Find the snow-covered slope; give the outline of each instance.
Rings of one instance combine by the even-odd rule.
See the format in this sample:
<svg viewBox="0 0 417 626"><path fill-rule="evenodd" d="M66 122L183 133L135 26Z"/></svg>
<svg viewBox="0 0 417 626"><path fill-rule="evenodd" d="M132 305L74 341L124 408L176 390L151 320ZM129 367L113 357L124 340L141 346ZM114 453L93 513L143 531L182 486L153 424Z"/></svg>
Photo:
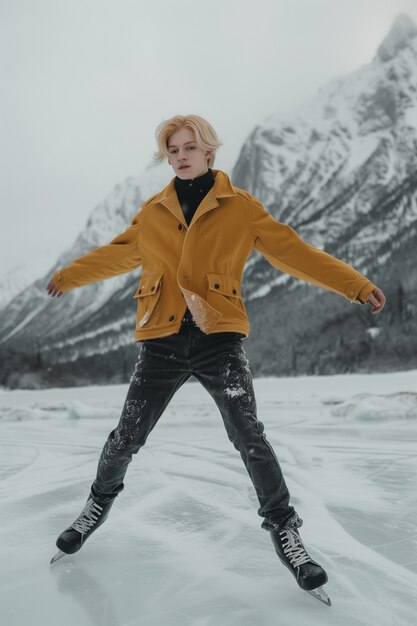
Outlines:
<svg viewBox="0 0 417 626"><path fill-rule="evenodd" d="M0 311L5 308L14 297L33 284L33 282L46 272L51 267L51 260L52 256L50 252L46 251L22 265L17 266L0 276Z"/></svg>
<svg viewBox="0 0 417 626"><path fill-rule="evenodd" d="M285 118L271 116L257 126L244 144L233 172L234 183L256 194L276 218L291 225L305 240L348 262L364 273L374 271L376 266L389 262L390 251L410 240L417 241L417 185L415 174L417 163L417 28L409 18L400 14L378 50L373 61L346 76L335 79L319 90L315 97L306 101Z"/></svg>
<svg viewBox="0 0 417 626"><path fill-rule="evenodd" d="M107 350L132 341L133 334L131 322L134 315L133 300L130 311L121 307L117 314L110 303L114 299L125 299L132 296L131 286L139 277L141 272L120 276L110 281L102 281L82 290L75 290L62 299L51 299L46 292L46 287L55 270L68 264L76 258L95 248L108 242L128 227L134 214L138 212L143 201L166 185L172 175L172 170L168 166L151 164L142 175L128 177L123 184L118 184L92 212L84 228L71 247L67 250L33 282L12 299L0 319L0 343L3 347L13 347L32 354L41 348L46 353L48 349L59 350L65 345L69 347L64 359L74 360L80 355L78 350L71 351L71 346L81 343L84 354ZM106 309L109 305L113 313L106 316ZM101 320L98 328L97 319Z"/></svg>

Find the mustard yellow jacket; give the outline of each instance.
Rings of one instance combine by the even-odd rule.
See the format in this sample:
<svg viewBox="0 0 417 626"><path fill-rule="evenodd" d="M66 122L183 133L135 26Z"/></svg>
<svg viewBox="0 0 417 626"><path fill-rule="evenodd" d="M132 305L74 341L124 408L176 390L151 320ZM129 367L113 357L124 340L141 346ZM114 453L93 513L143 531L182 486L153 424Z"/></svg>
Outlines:
<svg viewBox="0 0 417 626"><path fill-rule="evenodd" d="M188 305L196 323L205 334L234 331L249 336L249 323L241 292L241 280L245 263L255 248L271 265L286 273L344 296L351 302L365 303L367 294L377 287L351 266L304 241L291 226L275 220L256 197L244 190L233 186L225 171L213 169L215 180L214 185L200 203L188 227L175 190L174 177L165 188L145 201L127 229L108 244L97 248L73 261L69 266L55 272L53 278L56 285L62 292L131 271L141 265L142 271L138 286L133 298L137 299L136 341L172 335L179 332L182 318Z"/></svg>

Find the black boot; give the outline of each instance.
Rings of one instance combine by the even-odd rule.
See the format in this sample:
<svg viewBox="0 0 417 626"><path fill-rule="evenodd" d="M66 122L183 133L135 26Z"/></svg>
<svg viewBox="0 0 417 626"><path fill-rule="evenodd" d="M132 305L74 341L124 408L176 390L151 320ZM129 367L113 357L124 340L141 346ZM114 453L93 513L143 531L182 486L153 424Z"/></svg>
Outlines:
<svg viewBox="0 0 417 626"><path fill-rule="evenodd" d="M272 541L278 556L282 562L293 574L298 584L302 589L307 591L315 589L321 586L327 582L328 578L327 574L323 568L310 557L304 547L297 528L292 527L270 531Z"/></svg>
<svg viewBox="0 0 417 626"><path fill-rule="evenodd" d="M63 552L67 554L72 554L78 551L83 545L86 540L106 519L110 509L113 504L114 500L110 501L109 503L100 505L90 495L82 512L72 525L60 534L56 542L56 546Z"/></svg>

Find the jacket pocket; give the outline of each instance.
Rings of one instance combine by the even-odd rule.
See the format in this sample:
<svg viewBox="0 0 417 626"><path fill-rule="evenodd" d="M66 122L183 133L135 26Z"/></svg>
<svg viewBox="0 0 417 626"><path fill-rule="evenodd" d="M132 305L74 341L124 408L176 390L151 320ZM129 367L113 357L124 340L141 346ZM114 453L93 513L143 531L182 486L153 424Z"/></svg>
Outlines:
<svg viewBox="0 0 417 626"><path fill-rule="evenodd" d="M137 322L136 327L142 327L148 323L154 311L156 305L160 297L161 293L162 282L163 274L153 273L141 277L138 287L133 297L138 300Z"/></svg>
<svg viewBox="0 0 417 626"><path fill-rule="evenodd" d="M243 313L245 310L241 294L241 289L239 281L230 276L216 273L207 273L206 275L208 283L208 291L207 296L209 304L211 299L214 307L220 302L225 299L235 306L237 306Z"/></svg>

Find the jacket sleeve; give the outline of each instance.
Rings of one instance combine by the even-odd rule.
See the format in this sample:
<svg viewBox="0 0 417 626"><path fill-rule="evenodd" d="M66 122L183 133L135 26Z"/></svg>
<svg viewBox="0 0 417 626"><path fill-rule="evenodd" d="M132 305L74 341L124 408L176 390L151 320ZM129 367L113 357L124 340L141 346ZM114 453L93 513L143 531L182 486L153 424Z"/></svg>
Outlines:
<svg viewBox="0 0 417 626"><path fill-rule="evenodd" d="M61 291L66 292L77 287L109 278L128 272L141 265L142 261L140 249L140 237L142 221L142 214L140 211L133 219L131 224L125 231L114 238L109 244L101 246L74 260L70 265L55 272L53 278L56 285Z"/></svg>
<svg viewBox="0 0 417 626"><path fill-rule="evenodd" d="M255 249L266 258L271 265L282 271L305 281L329 290L345 297L353 303L364 304L368 294L376 288L371 281L348 264L304 241L291 226L275 220L256 197L252 196L251 207L251 226Z"/></svg>

